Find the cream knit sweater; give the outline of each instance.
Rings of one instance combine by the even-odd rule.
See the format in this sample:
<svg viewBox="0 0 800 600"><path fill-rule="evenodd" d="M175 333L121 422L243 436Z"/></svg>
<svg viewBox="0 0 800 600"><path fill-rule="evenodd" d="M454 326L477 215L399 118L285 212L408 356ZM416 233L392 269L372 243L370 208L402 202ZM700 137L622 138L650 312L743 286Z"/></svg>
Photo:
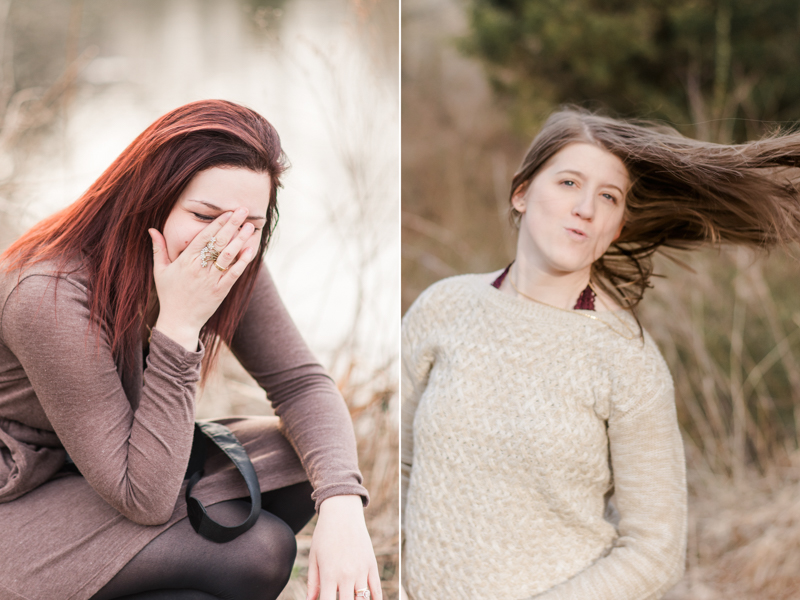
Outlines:
<svg viewBox="0 0 800 600"><path fill-rule="evenodd" d="M667 366L649 335L628 341L610 329L631 335L612 313L558 310L493 289L484 276L465 275L438 282L419 297L403 319L402 442L403 570L405 587L413 600L488 599L518 600L535 596L537 600L640 600L660 598L683 575L686 537L686 489L683 447L677 423L672 382ZM629 314L616 313L635 334L639 329ZM579 312L593 315L604 322L587 318ZM613 505L605 502L613 491Z"/></svg>

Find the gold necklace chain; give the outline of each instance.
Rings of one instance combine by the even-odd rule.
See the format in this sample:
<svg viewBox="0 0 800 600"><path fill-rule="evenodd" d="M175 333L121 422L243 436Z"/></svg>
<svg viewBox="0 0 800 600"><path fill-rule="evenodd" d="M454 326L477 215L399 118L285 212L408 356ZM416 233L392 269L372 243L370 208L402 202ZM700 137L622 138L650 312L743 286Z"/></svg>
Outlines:
<svg viewBox="0 0 800 600"><path fill-rule="evenodd" d="M603 324L616 334L627 340L632 340L636 338L636 335L620 317L610 310L591 285L589 282L590 288L603 305L620 323L631 335L631 337L627 337L612 327L606 322L596 316L573 310L561 308L544 302L530 296L520 291L514 283L510 273L509 272L508 280L515 292L529 300L534 302L560 311L583 316Z"/></svg>

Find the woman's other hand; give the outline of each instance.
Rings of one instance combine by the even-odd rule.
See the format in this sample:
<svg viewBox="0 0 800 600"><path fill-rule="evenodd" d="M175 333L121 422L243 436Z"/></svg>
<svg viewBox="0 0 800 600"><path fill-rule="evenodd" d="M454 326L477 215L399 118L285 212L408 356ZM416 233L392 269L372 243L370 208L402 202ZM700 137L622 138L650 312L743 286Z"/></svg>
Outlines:
<svg viewBox="0 0 800 600"><path fill-rule="evenodd" d="M251 244L245 246L254 233L253 223L245 222L248 212L246 208L240 207L234 211L222 214L200 232L174 260L170 260L165 237L155 229L148 230L153 241L155 285L160 307L155 328L182 345L188 350L196 351L200 330L220 305L236 281L240 277L255 254ZM200 252L214 237L214 249L220 252L219 257L204 268L201 264Z"/></svg>
<svg viewBox="0 0 800 600"><path fill-rule="evenodd" d="M354 600L356 590L370 589L372 600L382 600L382 593L375 556L365 522L361 497L353 495L332 496L321 503L310 550L307 600L335 600L338 589L340 600Z"/></svg>

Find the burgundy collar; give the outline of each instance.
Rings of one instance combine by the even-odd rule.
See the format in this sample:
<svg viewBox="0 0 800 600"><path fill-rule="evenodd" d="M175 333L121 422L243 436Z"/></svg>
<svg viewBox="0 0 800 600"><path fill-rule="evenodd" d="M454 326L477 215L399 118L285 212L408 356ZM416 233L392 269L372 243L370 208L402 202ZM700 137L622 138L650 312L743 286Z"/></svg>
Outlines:
<svg viewBox="0 0 800 600"><path fill-rule="evenodd" d="M595 296L594 292L588 284L587 286L581 293L573 309L576 310L586 310L595 311ZM491 285L499 290L513 263L513 260L498 277L494 281Z"/></svg>

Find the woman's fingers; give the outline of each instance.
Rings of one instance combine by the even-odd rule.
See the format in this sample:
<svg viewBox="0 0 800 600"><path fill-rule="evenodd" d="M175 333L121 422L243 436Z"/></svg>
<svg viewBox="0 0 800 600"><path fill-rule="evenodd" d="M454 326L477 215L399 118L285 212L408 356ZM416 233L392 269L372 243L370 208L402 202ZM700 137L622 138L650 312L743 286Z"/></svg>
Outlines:
<svg viewBox="0 0 800 600"><path fill-rule="evenodd" d="M148 232L152 240L153 245L154 263L154 268L158 269L166 267L171 263L167 251L166 242L162 234L158 230L151 228Z"/></svg>
<svg viewBox="0 0 800 600"><path fill-rule="evenodd" d="M217 236L230 221L234 217L235 213L230 211L220 215L212 222L203 229L190 243L183 252L183 255L193 256L198 256L203 247L214 237L215 239L215 246L218 250L220 246ZM244 210L246 215L246 209L237 209Z"/></svg>
<svg viewBox="0 0 800 600"><path fill-rule="evenodd" d="M230 217L217 232L213 234L215 238L215 247L218 251L222 251L231 241L235 239L240 229L245 222L248 212L247 208L243 207L239 207L232 213Z"/></svg>
<svg viewBox="0 0 800 600"><path fill-rule="evenodd" d="M309 559L308 575L307 584L307 600L315 600L318 598L320 590L319 581L319 566L314 552L311 552Z"/></svg>
<svg viewBox="0 0 800 600"><path fill-rule="evenodd" d="M364 600L365 596L363 590L370 590L370 585L369 587L367 573L362 574L355 579L354 594L361 591L361 595L355 596L355 600ZM345 597L349 599L350 598L349 594L345 594ZM340 592L340 598L342 595Z"/></svg>
<svg viewBox="0 0 800 600"><path fill-rule="evenodd" d="M377 564L374 564L370 570L368 576L368 583L371 594L371 600L383 600L380 577L377 568Z"/></svg>
<svg viewBox="0 0 800 600"><path fill-rule="evenodd" d="M231 242L221 250L219 255L215 261L219 268L224 270L230 267L234 260L240 253L244 246L252 236L254 232L254 226L250 223L245 223Z"/></svg>
<svg viewBox="0 0 800 600"><path fill-rule="evenodd" d="M331 584L325 584L324 581L321 585L321 590L319 596L319 600L337 600L337 588L335 583ZM346 594L339 593L338 600L352 600L352 595L348 597Z"/></svg>
<svg viewBox="0 0 800 600"><path fill-rule="evenodd" d="M373 564L369 571L362 576L356 577L355 594L355 600L370 598L370 600L382 600L382 592L379 575L377 569L377 565ZM368 589L369 595L364 594ZM343 596L340 591L340 598ZM349 599L349 595L344 596Z"/></svg>
<svg viewBox="0 0 800 600"><path fill-rule="evenodd" d="M248 247L242 253L238 260L226 269L220 280L220 285L223 287L231 287L242 274L255 255L255 252L252 248Z"/></svg>

